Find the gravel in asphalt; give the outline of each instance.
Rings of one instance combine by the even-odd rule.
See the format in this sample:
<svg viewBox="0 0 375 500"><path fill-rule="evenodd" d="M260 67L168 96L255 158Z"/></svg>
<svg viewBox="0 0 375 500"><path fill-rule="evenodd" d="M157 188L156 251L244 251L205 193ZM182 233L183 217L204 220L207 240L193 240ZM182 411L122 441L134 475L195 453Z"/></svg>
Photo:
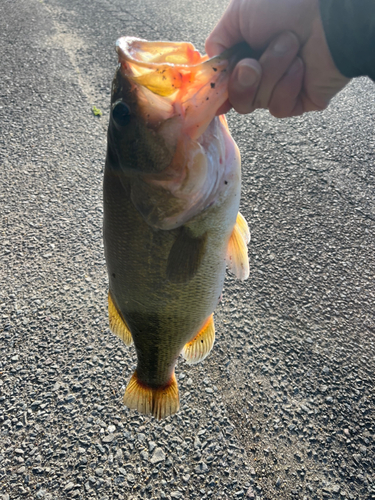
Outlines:
<svg viewBox="0 0 375 500"><path fill-rule="evenodd" d="M374 133L375 90L366 78L352 83L325 112L291 120L275 120L264 111L245 117L229 115L230 124L243 158L242 210L253 234L249 249L252 276L242 284L228 275L222 302L216 312L217 341L211 355L201 365L189 366L180 360L176 373L180 388L181 411L161 423L122 406L125 384L135 367L136 355L108 331L106 306L107 281L102 242L102 181L111 80L117 60L112 47L117 36L131 34L150 39L187 39L202 49L204 39L224 8L225 1L203 2L128 1L37 0L2 1L0 21L0 45L2 68L0 83L0 203L1 223L0 312L0 499L190 499L237 499L366 500L375 499L374 352L375 319L374 308L374 222L375 214ZM101 117L93 116L93 105L104 111Z"/></svg>

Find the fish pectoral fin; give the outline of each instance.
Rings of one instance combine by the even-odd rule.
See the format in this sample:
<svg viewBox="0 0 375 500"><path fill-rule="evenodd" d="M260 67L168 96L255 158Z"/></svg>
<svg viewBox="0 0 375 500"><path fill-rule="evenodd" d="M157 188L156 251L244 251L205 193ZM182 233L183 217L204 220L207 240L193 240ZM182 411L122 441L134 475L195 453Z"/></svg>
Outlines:
<svg viewBox="0 0 375 500"><path fill-rule="evenodd" d="M132 336L130 331L126 323L121 314L118 310L112 298L110 290L108 296L108 305L109 325L111 332L119 337L129 347L133 342Z"/></svg>
<svg viewBox="0 0 375 500"><path fill-rule="evenodd" d="M124 404L131 409L135 409L144 414L151 414L158 420L165 418L177 412L179 408L179 396L177 383L174 372L168 384L165 386L157 388L152 388L144 384L138 379L137 372L135 371L126 388L123 400Z"/></svg>
<svg viewBox="0 0 375 500"><path fill-rule="evenodd" d="M229 270L233 272L238 279L245 280L249 277L249 266L247 245L250 240L250 232L246 221L242 215L238 213L235 225L232 232L228 245L226 257L226 260Z"/></svg>
<svg viewBox="0 0 375 500"><path fill-rule="evenodd" d="M198 237L193 236L188 229L182 227L178 236L173 244L168 257L166 272L168 280L173 283L186 283L195 275L203 258L205 250L207 238L207 233L204 234Z"/></svg>
<svg viewBox="0 0 375 500"><path fill-rule="evenodd" d="M215 328L214 326L213 313L206 321L204 325L197 335L190 342L185 345L182 351L182 355L185 359L188 364L195 364L200 362L206 358L210 352L213 346L215 338Z"/></svg>

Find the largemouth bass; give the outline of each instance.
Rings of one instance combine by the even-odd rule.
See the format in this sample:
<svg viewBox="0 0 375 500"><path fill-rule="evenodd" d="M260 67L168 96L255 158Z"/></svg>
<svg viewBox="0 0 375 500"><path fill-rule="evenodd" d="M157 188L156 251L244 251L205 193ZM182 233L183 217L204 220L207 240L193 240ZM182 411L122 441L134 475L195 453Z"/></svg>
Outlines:
<svg viewBox="0 0 375 500"><path fill-rule="evenodd" d="M241 180L239 151L230 134L224 117L214 115L227 98L227 86L230 72L238 58L233 50L211 59L204 57L189 43L151 42L125 36L117 41L119 64L112 86L111 111L108 132L108 145L104 179L104 242L109 281L108 305L110 329L128 345L134 342L138 360L137 367L127 386L123 401L127 406L160 419L175 413L179 407L178 387L174 373L175 365L180 354L190 363L202 361L212 349L215 336L213 313L222 293L226 266L242 281L249 276L247 249L250 236L247 224L239 212Z"/></svg>

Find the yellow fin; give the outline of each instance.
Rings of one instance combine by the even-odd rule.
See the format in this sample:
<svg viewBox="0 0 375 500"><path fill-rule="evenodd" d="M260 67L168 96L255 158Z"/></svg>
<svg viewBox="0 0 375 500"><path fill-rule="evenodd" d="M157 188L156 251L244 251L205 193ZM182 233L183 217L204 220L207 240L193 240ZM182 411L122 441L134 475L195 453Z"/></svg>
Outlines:
<svg viewBox="0 0 375 500"><path fill-rule="evenodd" d="M205 359L210 352L213 346L215 338L215 330L213 316L212 314L207 320L204 325L200 331L194 338L194 339L185 345L182 351L182 356L184 357L188 364L195 364L200 362Z"/></svg>
<svg viewBox="0 0 375 500"><path fill-rule="evenodd" d="M238 213L235 225L232 232L228 245L226 259L228 267L235 275L235 276L241 280L246 280L249 275L249 266L247 246L250 240L250 234L247 223L243 216L239 213Z"/></svg>
<svg viewBox="0 0 375 500"><path fill-rule="evenodd" d="M238 212L236 222L237 227L239 231L243 237L247 245L250 241L250 233L247 222L240 212Z"/></svg>
<svg viewBox="0 0 375 500"><path fill-rule="evenodd" d="M152 414L156 419L160 420L177 412L179 408L179 398L177 382L174 374L174 372L167 386L156 388L152 388L140 382L137 376L137 372L134 373L127 386L124 394L123 401L126 406L131 409L135 409L144 414Z"/></svg>
<svg viewBox="0 0 375 500"><path fill-rule="evenodd" d="M111 296L111 292L109 290L108 297L108 307L109 321L109 325L111 332L118 336L129 347L133 342L132 336L130 331L126 323L121 314L118 310L113 301Z"/></svg>

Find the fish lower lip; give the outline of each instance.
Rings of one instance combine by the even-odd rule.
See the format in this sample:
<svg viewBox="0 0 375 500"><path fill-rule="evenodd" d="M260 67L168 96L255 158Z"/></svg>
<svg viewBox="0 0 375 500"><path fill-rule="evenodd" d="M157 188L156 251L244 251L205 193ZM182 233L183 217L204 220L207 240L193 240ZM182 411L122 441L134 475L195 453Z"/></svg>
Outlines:
<svg viewBox="0 0 375 500"><path fill-rule="evenodd" d="M228 69L230 72L239 60L246 58L256 59L258 60L262 54L263 51L251 48L246 42L241 42L227 49L220 54L211 58L207 60L204 64L209 64L211 65L219 62L223 60L229 60L230 64Z"/></svg>

